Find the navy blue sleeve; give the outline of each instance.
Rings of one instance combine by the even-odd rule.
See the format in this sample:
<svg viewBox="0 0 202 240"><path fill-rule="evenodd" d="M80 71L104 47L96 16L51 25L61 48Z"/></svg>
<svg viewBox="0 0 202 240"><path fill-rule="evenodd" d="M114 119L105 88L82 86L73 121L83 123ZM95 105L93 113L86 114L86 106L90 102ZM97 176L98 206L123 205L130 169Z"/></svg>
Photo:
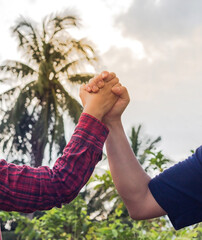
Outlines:
<svg viewBox="0 0 202 240"><path fill-rule="evenodd" d="M194 154L184 161L180 162L172 167L166 170L151 180L149 184L149 188L152 194L158 203L167 213L169 218L173 225L176 230L202 221L202 146L196 150Z"/></svg>

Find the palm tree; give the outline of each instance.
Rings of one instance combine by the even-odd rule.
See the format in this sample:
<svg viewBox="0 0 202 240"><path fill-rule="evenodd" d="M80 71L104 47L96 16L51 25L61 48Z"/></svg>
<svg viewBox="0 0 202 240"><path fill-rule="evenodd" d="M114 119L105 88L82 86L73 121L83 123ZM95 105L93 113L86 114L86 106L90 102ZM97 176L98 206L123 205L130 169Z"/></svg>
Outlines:
<svg viewBox="0 0 202 240"><path fill-rule="evenodd" d="M25 163L27 153L31 162L31 166L37 167L41 165L44 157L45 146L49 147L49 162L51 159L53 145L56 150L57 154L61 153L65 145L63 114L67 111L75 124L77 122L81 112L81 105L71 95L66 89L67 84L81 83L89 80L94 75L86 72L90 65L95 71L95 65L97 58L93 49L85 39L81 39L77 40L70 35L69 31L73 28L78 28L80 22L76 17L67 15L63 16L55 15L51 15L43 19L42 26L40 26L21 17L12 30L18 41L18 47L22 51L25 62L8 60L0 67L0 71L5 76L1 81L7 84L12 84L9 90L4 92L0 96L1 113L2 120L0 124L0 144L7 157L11 157L16 164L18 157L21 163Z"/></svg>
<svg viewBox="0 0 202 240"><path fill-rule="evenodd" d="M140 124L136 127L138 128L133 127L132 126L130 139L131 143L131 147L134 153L137 157L141 165L143 165L147 158L148 152L155 149L157 143L161 141L161 137L160 136L155 139L156 140L151 140L151 139L147 137L140 140L141 136L141 131L142 125Z"/></svg>

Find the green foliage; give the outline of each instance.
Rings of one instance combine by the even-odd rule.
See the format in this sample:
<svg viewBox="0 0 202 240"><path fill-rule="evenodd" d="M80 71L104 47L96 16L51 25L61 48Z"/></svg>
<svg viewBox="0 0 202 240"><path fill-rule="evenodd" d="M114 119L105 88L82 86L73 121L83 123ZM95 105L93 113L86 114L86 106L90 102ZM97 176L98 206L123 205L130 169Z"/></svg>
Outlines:
<svg viewBox="0 0 202 240"><path fill-rule="evenodd" d="M41 216L37 216L31 220L18 213L14 213L0 212L0 217L3 222L15 222L17 225L15 232L19 239L28 240L50 240L54 239L67 240L111 240L115 239L122 240L171 240L175 239L178 240L201 239L202 229L201 224L175 231L171 226L168 219L165 217L158 218L150 220L138 221L134 221L128 216L127 211L114 186L110 172L107 171L102 175L95 174L90 180L84 191L80 193L78 197L68 205L63 205L62 209L54 208L48 211L44 211ZM153 156L152 157L149 162L150 168L156 169L160 172L169 162L161 151L156 153L149 151L146 153Z"/></svg>
<svg viewBox="0 0 202 240"><path fill-rule="evenodd" d="M165 158L165 157L162 153L162 151L154 152L147 150L146 149L146 153L149 155L152 155L152 158L149 158L148 161L148 166L144 169L147 171L149 170L147 169L158 170L159 172L163 172L164 168L168 165L167 164L171 162L169 159Z"/></svg>
<svg viewBox="0 0 202 240"><path fill-rule="evenodd" d="M55 208L45 212L43 216L38 218L35 218L31 220L17 213L10 213L0 212L1 218L5 220L13 220L17 222L17 227L14 232L18 235L18 239L29 240L50 240L54 239L67 240L110 240L114 239L123 240L127 239L128 240L170 240L174 239L178 240L201 239L197 237L201 235L202 229L199 225L194 228L187 228L177 231L170 227L167 219L163 218L141 221L133 221L129 216L125 217L123 216L124 210L124 206L121 202L113 214L107 215L109 217L97 220L91 216L87 215L87 202L79 195L73 202L68 205L64 205L61 209Z"/></svg>
<svg viewBox="0 0 202 240"><path fill-rule="evenodd" d="M201 224L189 227L176 231L174 229L171 225L167 217L163 217L150 220L139 221L135 221L130 218L125 207L114 186L110 172L107 170L101 175L95 174L90 180L87 185L74 201L69 204L63 205L62 208L54 208L48 211L44 211L34 215L36 216L31 220L23 215L15 212L11 213L5 212L0 212L0 218L3 223L3 227L7 223L15 223L15 233L18 240L50 240L54 239L63 240L134 240L188 240L193 239L200 240L202 235L202 228ZM152 148L148 150L148 146L142 151L145 155L145 160L144 164L148 171L155 171L160 172L167 167L170 162L161 151L157 151L153 149L155 143Z"/></svg>
<svg viewBox="0 0 202 240"><path fill-rule="evenodd" d="M146 161L147 163L148 152L146 151L150 151L155 149L157 144L161 141L161 137L159 136L155 139L153 140L148 137L144 137L143 139L141 132L142 126L141 124L136 127L132 127L131 132L130 139L131 143L131 147L134 153L137 157L141 165L143 165Z"/></svg>

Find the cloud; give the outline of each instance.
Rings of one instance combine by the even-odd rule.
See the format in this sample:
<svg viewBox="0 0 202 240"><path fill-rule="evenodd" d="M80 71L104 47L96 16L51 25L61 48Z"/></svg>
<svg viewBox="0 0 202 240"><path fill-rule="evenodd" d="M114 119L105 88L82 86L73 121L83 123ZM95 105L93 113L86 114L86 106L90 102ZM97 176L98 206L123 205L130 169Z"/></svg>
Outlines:
<svg viewBox="0 0 202 240"><path fill-rule="evenodd" d="M202 77L202 57L200 53L202 52L202 45L200 42L202 35L192 37L192 44L182 45L171 52L166 57L155 59L155 61L150 62L146 59L139 60L134 56L132 51L128 48L121 48L113 47L103 56L103 60L109 71L114 71L120 79L121 83L127 87L131 98L131 102L124 115L124 125L128 132L132 125L142 123L146 127L146 131L149 135L154 136L162 135L163 139L162 145L160 146L163 150L177 161L189 155L189 150L198 147L201 143L201 137L199 133L202 132L202 114L200 110L202 99L201 91L202 87L201 75Z"/></svg>
<svg viewBox="0 0 202 240"><path fill-rule="evenodd" d="M30 0L28 1L32 4L34 4L38 1L36 0Z"/></svg>
<svg viewBox="0 0 202 240"><path fill-rule="evenodd" d="M193 1L183 0L162 0L158 1L144 0L134 0L131 6L127 12L117 17L115 22L115 26L122 29L123 35L137 39L141 41L146 47L151 49L154 48L159 50L164 47L170 47L169 43L178 41L178 43L189 37L191 35L198 29L202 29L202 16L201 12L202 6L202 1L198 0Z"/></svg>

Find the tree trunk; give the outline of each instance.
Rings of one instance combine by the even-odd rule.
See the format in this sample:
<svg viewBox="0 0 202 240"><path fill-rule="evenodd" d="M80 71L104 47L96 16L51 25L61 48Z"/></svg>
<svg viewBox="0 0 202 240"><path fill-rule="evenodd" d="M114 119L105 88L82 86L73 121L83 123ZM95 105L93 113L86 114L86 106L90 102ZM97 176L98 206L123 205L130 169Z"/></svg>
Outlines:
<svg viewBox="0 0 202 240"><path fill-rule="evenodd" d="M42 164L44 156L45 144L41 143L39 142L41 141L38 141L32 144L31 164L31 166L36 167L42 166Z"/></svg>

